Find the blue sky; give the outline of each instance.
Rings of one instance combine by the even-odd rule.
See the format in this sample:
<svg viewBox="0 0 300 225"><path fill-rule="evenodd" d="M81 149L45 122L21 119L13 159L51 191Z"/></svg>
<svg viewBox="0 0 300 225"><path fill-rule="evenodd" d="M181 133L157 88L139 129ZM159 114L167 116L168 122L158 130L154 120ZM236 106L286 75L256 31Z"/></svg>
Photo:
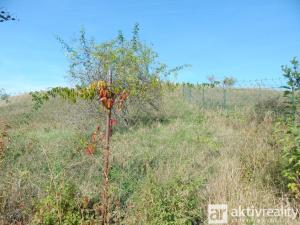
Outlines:
<svg viewBox="0 0 300 225"><path fill-rule="evenodd" d="M276 78L281 76L280 66L287 63L294 56L300 57L300 0L180 0L158 0L146 1L130 0L120 1L112 0L108 1L96 0L41 0L0 0L0 6L12 12L19 20L15 22L0 23L0 88L4 88L11 93L17 93L61 85L68 85L67 75L68 63L60 45L55 38L56 34L68 42L75 37L83 26L88 34L100 42L113 38L119 30L123 30L125 34L129 35L135 22L139 22L141 29L141 38L146 42L151 43L160 56L160 60L171 66L181 65L187 63L193 66L181 72L178 77L178 81L195 82L204 82L209 74L213 74L217 77L233 76L240 80L250 80L266 78Z"/></svg>

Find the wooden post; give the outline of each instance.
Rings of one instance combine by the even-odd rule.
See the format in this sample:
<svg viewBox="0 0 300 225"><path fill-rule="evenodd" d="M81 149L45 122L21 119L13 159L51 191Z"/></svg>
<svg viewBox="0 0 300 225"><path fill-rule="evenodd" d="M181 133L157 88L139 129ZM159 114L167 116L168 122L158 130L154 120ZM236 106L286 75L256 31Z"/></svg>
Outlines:
<svg viewBox="0 0 300 225"><path fill-rule="evenodd" d="M205 86L206 85L202 84L202 107L205 108Z"/></svg>
<svg viewBox="0 0 300 225"><path fill-rule="evenodd" d="M105 225L109 225L109 171L110 167L109 163L110 155L110 145L111 125L111 109L108 109L106 119L106 128L105 141L105 145L103 151L103 178L102 205L102 224ZM110 88L112 84L112 76L111 71L109 68L108 75L108 88Z"/></svg>

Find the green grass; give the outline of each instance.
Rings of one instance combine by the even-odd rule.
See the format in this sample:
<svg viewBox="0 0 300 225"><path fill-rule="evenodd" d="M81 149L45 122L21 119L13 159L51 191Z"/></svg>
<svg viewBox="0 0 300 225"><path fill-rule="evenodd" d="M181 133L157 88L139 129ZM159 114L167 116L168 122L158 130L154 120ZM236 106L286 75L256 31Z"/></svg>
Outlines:
<svg viewBox="0 0 300 225"><path fill-rule="evenodd" d="M278 150L270 145L272 129L272 123L266 120L258 124L253 119L254 109L234 108L223 110L215 108L211 109L203 109L193 102L186 101L179 90L166 93L164 97L163 120L138 125L128 128L117 129L112 138L110 179L111 177L111 207L113 221L121 221L121 224L167 224L206 224L206 207L209 202L220 203L226 202L233 206L251 204L258 207L274 207L282 202L279 194L281 190L275 185L277 178ZM37 212L39 205L48 194L49 187L71 183L75 186L76 192L75 197L78 205L86 195L96 205L99 201L99 196L101 191L102 151L100 145L94 156L89 156L84 153L84 147L99 120L90 118L87 106L82 104L75 106L56 100L48 102L39 112L32 112L30 100L26 98L0 106L0 118L13 125L9 133L12 141L5 153L0 172L0 223L13 223L18 220L28 224ZM277 224L284 224L280 220Z"/></svg>

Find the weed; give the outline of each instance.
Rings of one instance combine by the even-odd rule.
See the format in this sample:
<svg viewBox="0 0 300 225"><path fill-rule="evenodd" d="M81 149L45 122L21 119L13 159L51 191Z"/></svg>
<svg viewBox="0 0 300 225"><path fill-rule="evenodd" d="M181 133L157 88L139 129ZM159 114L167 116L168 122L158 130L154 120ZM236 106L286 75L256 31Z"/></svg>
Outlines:
<svg viewBox="0 0 300 225"><path fill-rule="evenodd" d="M55 183L55 185L50 186L45 197L41 199L36 210L35 216L31 223L33 225L43 224L48 225L54 225L58 224L65 225L94 224L96 224L95 213L94 206L91 201L88 197L79 197L77 189L73 184L61 182L59 183Z"/></svg>

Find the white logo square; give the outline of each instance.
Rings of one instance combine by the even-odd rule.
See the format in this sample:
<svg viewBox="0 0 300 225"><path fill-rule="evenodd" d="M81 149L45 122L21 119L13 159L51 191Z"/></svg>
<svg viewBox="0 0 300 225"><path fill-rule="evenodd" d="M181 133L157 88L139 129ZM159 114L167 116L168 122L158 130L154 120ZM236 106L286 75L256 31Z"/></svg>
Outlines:
<svg viewBox="0 0 300 225"><path fill-rule="evenodd" d="M208 207L208 224L227 224L228 222L228 208L227 204L209 204Z"/></svg>

